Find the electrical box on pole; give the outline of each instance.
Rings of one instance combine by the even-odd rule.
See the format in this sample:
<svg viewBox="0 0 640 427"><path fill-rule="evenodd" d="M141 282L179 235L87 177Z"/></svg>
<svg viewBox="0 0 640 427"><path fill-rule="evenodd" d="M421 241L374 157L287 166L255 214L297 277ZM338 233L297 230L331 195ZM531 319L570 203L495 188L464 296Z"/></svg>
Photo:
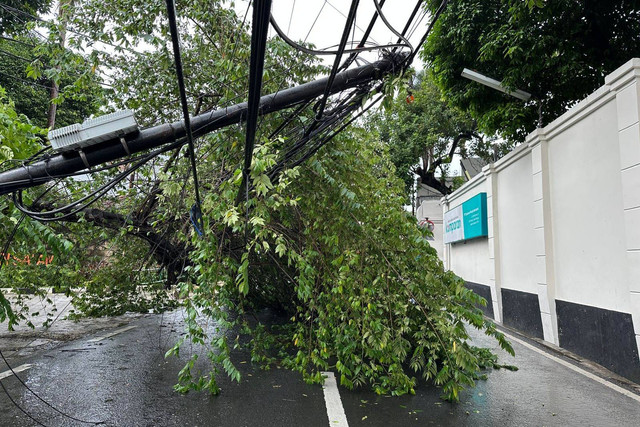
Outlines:
<svg viewBox="0 0 640 427"><path fill-rule="evenodd" d="M58 129L50 131L48 136L54 151L59 152L63 152L78 149L97 144L101 142L128 135L139 131L137 123L131 110L122 110L102 116L86 120L81 124L75 124Z"/></svg>

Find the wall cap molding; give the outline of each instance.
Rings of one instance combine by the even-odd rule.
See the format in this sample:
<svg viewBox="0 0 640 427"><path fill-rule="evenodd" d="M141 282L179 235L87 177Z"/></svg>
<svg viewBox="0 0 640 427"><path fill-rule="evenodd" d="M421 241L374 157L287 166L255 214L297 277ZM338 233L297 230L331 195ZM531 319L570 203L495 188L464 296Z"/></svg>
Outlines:
<svg viewBox="0 0 640 427"><path fill-rule="evenodd" d="M544 128L538 128L526 137L525 142L531 150L535 147L543 142L549 142Z"/></svg>
<svg viewBox="0 0 640 427"><path fill-rule="evenodd" d="M475 176L456 191L448 195L441 199L441 204L444 205L445 203L451 205L457 200L465 196L468 192L472 190L486 181L486 176L482 173ZM493 163L484 167L483 170L488 166L493 165Z"/></svg>
<svg viewBox="0 0 640 427"><path fill-rule="evenodd" d="M587 117L608 103L614 100L618 91L627 86L634 80L640 80L640 58L633 58L605 77L605 84L568 110L545 127L537 129L525 137L525 142L517 146L508 154L494 163L489 164L483 168L483 174L479 174L454 192L442 199L442 203L455 200L475 187L480 183L478 176L487 177L494 173L499 172L531 152L532 148L543 142L549 141L559 134Z"/></svg>
<svg viewBox="0 0 640 427"><path fill-rule="evenodd" d="M499 172L527 155L531 152L531 148L525 143L522 143L515 148L508 154L503 157L494 163L496 172Z"/></svg>
<svg viewBox="0 0 640 427"><path fill-rule="evenodd" d="M617 91L634 79L640 78L640 58L632 58L624 64L605 77L605 85L610 86L612 91Z"/></svg>

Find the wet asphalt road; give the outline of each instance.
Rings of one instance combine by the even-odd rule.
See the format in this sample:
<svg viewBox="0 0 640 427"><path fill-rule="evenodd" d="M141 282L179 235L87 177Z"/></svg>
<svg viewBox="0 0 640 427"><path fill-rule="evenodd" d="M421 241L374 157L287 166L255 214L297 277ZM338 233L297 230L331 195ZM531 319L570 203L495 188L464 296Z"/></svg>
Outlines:
<svg viewBox="0 0 640 427"><path fill-rule="evenodd" d="M239 358L237 365L243 373L241 384L230 382L225 375L218 376L222 394L213 397L203 393L176 394L172 387L185 361L174 358L165 359L164 354L181 332L181 313L130 318L126 326L119 324L110 330L91 334L57 347L25 356L15 354L9 359L13 367L31 363L31 368L18 374L39 396L60 410L83 420L103 421L105 426L323 426L339 425L329 422L322 387L305 384L298 374L281 369L263 371ZM501 362L518 365L520 371L493 370L488 373L488 379L462 394L460 404L450 404L439 399L440 390L424 384L418 388L415 396L389 397L378 396L368 390L351 391L339 389L348 424L352 426L396 426L427 425L452 426L640 426L640 400L629 397L524 346L515 341L516 359L501 353ZM36 419L46 426L87 426L56 413L23 387L13 375L2 381L12 397ZM31 426L37 424L21 413L3 393L0 397L0 426ZM479 334L475 339L476 344L495 347L493 341ZM110 333L121 332L114 336L91 342ZM187 345L183 350L184 357L188 357L189 349ZM0 372L8 370L4 365Z"/></svg>

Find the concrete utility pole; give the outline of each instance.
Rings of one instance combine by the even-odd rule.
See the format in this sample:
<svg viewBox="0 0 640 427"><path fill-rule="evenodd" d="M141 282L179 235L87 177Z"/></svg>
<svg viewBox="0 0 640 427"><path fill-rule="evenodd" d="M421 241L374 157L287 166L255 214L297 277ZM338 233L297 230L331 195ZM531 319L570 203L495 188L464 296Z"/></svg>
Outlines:
<svg viewBox="0 0 640 427"><path fill-rule="evenodd" d="M119 137L93 146L85 147L82 157L78 151L65 152L31 164L22 166L0 173L0 195L43 184L54 179L114 160L136 153L178 141L186 136L186 128L183 120L169 124L164 124L143 130L127 139L125 148ZM396 70L401 70L401 64L407 56L395 54L376 62L336 74L331 86L330 95L376 81ZM261 97L258 113L262 115L296 106L324 94L329 78L323 78ZM191 121L191 128L195 138L222 128L245 121L249 105L245 102L193 117Z"/></svg>

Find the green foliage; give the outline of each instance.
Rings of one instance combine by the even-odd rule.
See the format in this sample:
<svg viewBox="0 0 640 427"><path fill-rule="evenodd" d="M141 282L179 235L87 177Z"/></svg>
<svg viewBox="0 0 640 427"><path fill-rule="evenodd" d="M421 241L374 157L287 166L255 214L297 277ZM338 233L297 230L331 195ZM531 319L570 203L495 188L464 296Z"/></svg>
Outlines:
<svg viewBox="0 0 640 427"><path fill-rule="evenodd" d="M637 3L619 0L596 2L569 0L534 1L492 0L463 0L449 3L437 23L426 44L422 54L444 95L453 105L470 112L477 121L480 130L488 134L497 133L513 141L520 141L537 126L538 104L542 106L543 123L548 123L603 84L604 76L632 58L640 55L640 10ZM501 81L510 89L521 89L533 94L537 99L526 103L461 77L461 71L466 67ZM433 12L441 1L429 1L428 6Z"/></svg>
<svg viewBox="0 0 640 427"><path fill-rule="evenodd" d="M127 259L114 254L108 258L106 265L100 265L86 272L88 279L82 283L83 287L74 292L73 304L76 311L75 317L85 316L96 317L121 315L128 312L141 313L148 313L150 309L157 313L176 307L176 301L171 299L165 287L161 276L154 274L141 274L138 259Z"/></svg>
<svg viewBox="0 0 640 427"><path fill-rule="evenodd" d="M202 375L197 369L198 355L191 357L179 375L176 391L203 390L219 393L216 377L222 373L239 382L240 374L234 363L234 348L249 347L253 361L267 367L276 364L298 371L307 382L321 382L323 370L336 369L345 388L368 386L377 392L398 395L413 392L418 376L441 386L445 397L457 401L461 388L473 385L489 355L469 345L465 324L482 329L510 353L512 347L475 306L484 301L464 287L463 281L445 270L414 220L403 210L402 186L389 159L388 147L359 127L343 132L306 163L275 176L268 174L297 139L284 136L267 139L287 111L261 119L260 136L250 170L251 191L247 200L236 203L242 180L242 126L230 127L197 140L198 170L203 198L204 237L199 238L190 225L188 211L194 201L188 159L176 151L137 171L135 179L117 186L92 207L60 227L82 254L81 249L108 248L109 255L87 275L89 282L74 303L89 315L117 314L127 310L146 310L149 306L136 272L147 262L139 258L145 241L156 262L180 276L179 291L185 316L186 334L166 355L179 356L183 344L201 346L212 370ZM108 73L113 79L108 106L134 108L139 122L148 125L181 117L171 53L167 49L164 1L90 1L76 2L69 11L68 24L79 31L68 36L69 47L77 49L92 39L116 46L107 53L96 50L89 59L99 74ZM179 2L185 72L190 105L194 113L236 103L246 96L250 36L247 27L222 0ZM313 78L323 69L310 57L290 49L280 40L269 40L264 92L272 92ZM95 184L105 183L115 172L96 174L91 182L71 183L69 191L77 198ZM289 320L277 326L255 319L264 307L277 310ZM60 193L53 193L42 201L56 207ZM60 70L75 56L60 54ZM314 114L310 106L299 116L302 123ZM52 60L57 57L54 45L42 53ZM143 41L148 49L143 52L131 51ZM159 298L166 293L159 287L151 288ZM32 78L45 74L33 66Z"/></svg>
<svg viewBox="0 0 640 427"><path fill-rule="evenodd" d="M25 159L34 154L42 147L40 143L45 131L37 127L32 125L27 117L16 112L15 105L12 100L8 98L4 88L0 85L0 161L10 161L16 159Z"/></svg>
<svg viewBox="0 0 640 427"><path fill-rule="evenodd" d="M13 102L7 97L4 89L0 86L0 157L0 167L4 167L15 165L14 160L27 158L37 152L40 147L40 139L43 134L43 130L31 124L25 116L18 114L15 110ZM24 239L21 244L11 246L20 250L35 242L39 244L38 253L46 251L44 244L49 243L52 247L59 249L65 245L57 239L57 235L45 226L27 221L18 234L18 238ZM19 220L19 216L11 204L3 206L0 205L0 239L3 243L0 252L4 250L4 243ZM24 317L14 312L9 302L0 291L0 322L8 319L10 328ZM0 266L0 276L3 280L0 286L9 288L11 281L6 281L7 275L2 266Z"/></svg>
<svg viewBox="0 0 640 427"><path fill-rule="evenodd" d="M16 41L0 40L0 85L6 89L7 96L13 100L17 112L26 116L34 123L42 127L47 127L47 115L50 102L50 86L54 80L60 87L60 94L55 101L58 105L56 117L56 127L61 127L80 122L98 111L102 98L102 90L98 84L95 71L85 58L66 49L61 49L50 33L51 41L16 36Z"/></svg>
<svg viewBox="0 0 640 427"><path fill-rule="evenodd" d="M512 353L510 345L474 305L486 302L465 287L462 280L445 270L414 220L402 208L403 198L384 146L375 142L362 130L354 129L341 137L307 166L291 170L276 184L268 184L263 171L277 159L274 144L264 143L257 149L252 168L252 180L258 191L249 202L251 213L247 222L233 202L240 182L239 170L221 186L221 191L207 196L204 204L210 228L207 240L194 238L189 271L192 281L182 283L181 294L185 296L188 328L185 340L212 349L208 354L214 368L206 377L194 377L192 360L181 374L177 389L181 391L208 389L217 393L216 374L223 371L238 380L229 348L247 341L254 361L262 363L277 363L300 372L308 383L322 382L322 370L335 369L340 375L340 383L347 388L368 386L378 393L398 395L413 392L418 376L442 386L445 399L458 400L460 389L473 385L490 354L469 345L465 322L495 337L503 348ZM264 306L274 306L275 301L290 319L286 326L275 329L250 320L249 315ZM217 238L226 230L242 235L247 226L250 238L245 251L230 255L220 251L226 242ZM212 336L197 322L199 312L215 319L219 332ZM233 328L243 332L231 341L226 331ZM180 341L168 354L176 355L184 341ZM281 272L274 280L273 267Z"/></svg>
<svg viewBox="0 0 640 427"><path fill-rule="evenodd" d="M28 265L16 264L18 265L5 264L0 274L0 280L1 286L11 288L17 293L34 294L41 294L44 289L54 288L59 292L68 292L70 288L74 288L83 285L84 278L72 263L70 265L64 262L58 261L49 265L37 265L34 263Z"/></svg>
<svg viewBox="0 0 640 427"><path fill-rule="evenodd" d="M430 76L422 73L415 77L411 86L396 93L388 107L372 118L371 125L378 133L380 138L389 145L391 158L396 168L397 175L404 180L407 194L413 191L414 178L417 173L425 184L436 180L436 174L440 177L447 177L449 164L453 154L459 154L463 157L474 156L489 158L491 138L484 138L476 132L476 123L469 115L456 108L449 106ZM450 191L443 183L441 188L433 186L446 194Z"/></svg>
<svg viewBox="0 0 640 427"><path fill-rule="evenodd" d="M25 23L33 20L26 14L37 15L40 13L46 13L49 9L51 4L51 0L3 0L3 7L0 8L0 35L11 33L24 32L26 31ZM12 9L17 9L26 13L22 14Z"/></svg>

